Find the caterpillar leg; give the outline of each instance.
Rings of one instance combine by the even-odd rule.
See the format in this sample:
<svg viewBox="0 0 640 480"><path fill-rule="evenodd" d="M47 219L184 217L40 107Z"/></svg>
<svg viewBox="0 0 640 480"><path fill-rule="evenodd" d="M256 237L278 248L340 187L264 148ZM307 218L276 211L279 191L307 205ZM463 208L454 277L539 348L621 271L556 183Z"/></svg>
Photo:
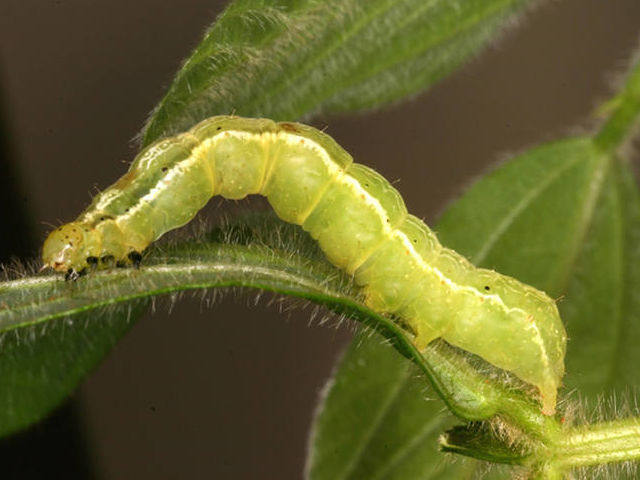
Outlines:
<svg viewBox="0 0 640 480"><path fill-rule="evenodd" d="M79 276L75 270L71 268L67 270L67 271L65 274L65 281L76 281Z"/></svg>
<svg viewBox="0 0 640 480"><path fill-rule="evenodd" d="M76 270L71 268L66 271L65 276L65 281L72 282L76 281L77 280L82 276L86 275L87 271L86 267L80 270Z"/></svg>
<svg viewBox="0 0 640 480"><path fill-rule="evenodd" d="M87 264L90 271L95 271L98 266L99 261L98 257L92 256L90 256L86 258L86 260Z"/></svg>
<svg viewBox="0 0 640 480"><path fill-rule="evenodd" d="M127 258L131 261L131 263L135 269L139 269L141 264L142 258L142 254L137 251L133 251L128 254Z"/></svg>
<svg viewBox="0 0 640 480"><path fill-rule="evenodd" d="M135 269L139 269L142 259L142 254L139 252L134 250L127 254L126 258L118 259L115 263L116 268L126 268L132 265ZM113 258L111 258L110 261L113 262Z"/></svg>
<svg viewBox="0 0 640 480"><path fill-rule="evenodd" d="M99 260L99 262L102 268L107 268L112 267L115 263L115 257L112 255L103 255Z"/></svg>

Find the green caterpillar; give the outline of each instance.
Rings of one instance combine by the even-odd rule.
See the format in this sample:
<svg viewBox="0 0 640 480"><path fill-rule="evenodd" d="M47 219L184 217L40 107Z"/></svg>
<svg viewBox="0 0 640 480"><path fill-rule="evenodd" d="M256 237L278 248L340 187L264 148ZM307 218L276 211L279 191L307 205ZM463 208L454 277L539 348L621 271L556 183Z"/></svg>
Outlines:
<svg viewBox="0 0 640 480"><path fill-rule="evenodd" d="M121 179L94 198L92 204L73 222L52 231L43 246L44 265L73 275L107 257L120 261L139 262L140 252L166 232L188 223L214 194L237 200L251 194L263 194L282 220L300 225L316 239L331 263L349 273L363 289L368 307L397 316L413 334L415 344L421 349L438 337L477 355L539 388L544 414L555 412L556 394L564 372L566 335L554 301L541 291L493 271L477 268L457 253L440 245L434 233L419 219L409 214L400 195L378 172L357 163L331 137L311 127L294 123L276 123L271 120L218 116L203 121L185 133L158 141L141 152Z"/></svg>

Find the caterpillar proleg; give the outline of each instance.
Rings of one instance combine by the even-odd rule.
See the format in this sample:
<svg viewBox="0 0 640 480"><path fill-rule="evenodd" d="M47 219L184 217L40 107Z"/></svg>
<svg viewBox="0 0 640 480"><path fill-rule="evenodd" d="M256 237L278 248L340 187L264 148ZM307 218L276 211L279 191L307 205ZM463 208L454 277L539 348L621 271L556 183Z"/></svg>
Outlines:
<svg viewBox="0 0 640 480"><path fill-rule="evenodd" d="M365 301L371 309L399 317L410 332L418 349L439 338L477 355L538 388L546 415L555 412L556 394L563 375L566 335L554 301L541 291L493 271L475 267L462 256L440 244L433 232L419 219L409 214L399 193L378 172L357 163L331 137L311 127L295 123L276 123L271 120L218 116L203 121L185 133L158 141L140 152L125 175L99 195L75 221L59 227L50 234L43 246L43 264L61 272L78 272L107 256L118 261L139 261L139 253L166 232L189 222L214 194L236 200L251 194L264 194L280 219L302 226L317 241L330 262L349 273L364 291Z"/></svg>

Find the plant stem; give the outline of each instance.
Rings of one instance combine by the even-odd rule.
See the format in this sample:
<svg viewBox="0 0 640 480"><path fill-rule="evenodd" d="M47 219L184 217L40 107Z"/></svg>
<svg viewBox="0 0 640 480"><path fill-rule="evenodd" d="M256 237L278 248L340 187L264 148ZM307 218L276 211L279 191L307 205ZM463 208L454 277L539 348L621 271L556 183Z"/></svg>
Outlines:
<svg viewBox="0 0 640 480"><path fill-rule="evenodd" d="M558 463L564 468L571 468L598 465L614 462L622 462L640 459L640 418L629 418L621 421L602 423L578 427L567 432L558 446Z"/></svg>
<svg viewBox="0 0 640 480"><path fill-rule="evenodd" d="M613 152L632 136L640 115L640 61L636 61L630 70L623 88L616 96L604 105L603 109L610 112L608 117L594 138L594 143L606 152Z"/></svg>

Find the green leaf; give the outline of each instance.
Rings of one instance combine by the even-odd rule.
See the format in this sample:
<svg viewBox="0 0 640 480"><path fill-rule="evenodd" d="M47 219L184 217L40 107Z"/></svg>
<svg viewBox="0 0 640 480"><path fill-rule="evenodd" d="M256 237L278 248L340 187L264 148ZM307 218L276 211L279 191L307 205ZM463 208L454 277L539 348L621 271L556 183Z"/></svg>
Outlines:
<svg viewBox="0 0 640 480"><path fill-rule="evenodd" d="M329 389L314 424L308 461L308 479L313 480L353 480L358 479L381 480L404 479L469 478L475 467L469 461L444 461L438 450L437 437L452 424L455 418L445 412L445 405L437 398L430 398L417 368L377 336L361 334L354 341L344 357L336 374L328 385Z"/></svg>
<svg viewBox="0 0 640 480"><path fill-rule="evenodd" d="M0 364L0 376L2 383L0 390L0 438L23 428L38 420L64 400L78 384L104 357L133 324L133 320L143 313L149 302L131 302L122 307L53 317L41 324L25 325L0 334L0 346L2 353ZM0 293L1 303L7 297ZM38 291L52 291L49 287ZM52 298L51 303L57 302Z"/></svg>
<svg viewBox="0 0 640 480"><path fill-rule="evenodd" d="M199 121L216 114L235 114L252 117L263 116L277 120L299 119L318 112L342 112L370 108L401 99L425 89L452 71L491 40L528 2L524 0L265 0L239 0L232 3L218 19L177 75L168 92L151 116L143 135L145 145L163 136L185 130Z"/></svg>
<svg viewBox="0 0 640 480"><path fill-rule="evenodd" d="M566 382L568 388L574 387L579 389L581 394L594 400L603 395L609 397L613 394L620 397L628 394L629 390L640 386L640 370L634 366L640 364L640 298L637 293L640 285L640 196L632 171L622 162L615 162L603 180L603 187L593 212L591 226L585 238L561 307L571 340L569 346L567 361L568 376Z"/></svg>

